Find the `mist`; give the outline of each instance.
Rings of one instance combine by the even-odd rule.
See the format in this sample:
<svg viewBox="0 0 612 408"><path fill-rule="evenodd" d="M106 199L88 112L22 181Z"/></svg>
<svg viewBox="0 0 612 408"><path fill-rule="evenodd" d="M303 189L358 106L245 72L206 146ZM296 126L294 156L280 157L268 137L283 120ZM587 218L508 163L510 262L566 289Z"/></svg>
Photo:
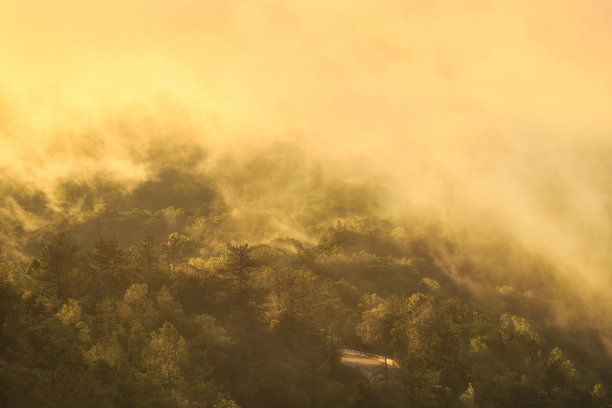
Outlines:
<svg viewBox="0 0 612 408"><path fill-rule="evenodd" d="M580 324L597 328L604 338L609 335L612 306L606 295L612 287L611 170L612 53L611 4L601 1L543 3L472 0L459 7L451 2L383 1L373 6L367 2L193 1L110 1L87 3L65 0L49 3L28 0L20 2L0 1L0 162L3 190L1 213L6 222L20 219L28 232L40 229L62 208L76 220L86 218L97 202L85 203L61 192L66 182L107 184L98 197L119 203L136 189L145 201L147 183L174 182L168 169L181 169L178 175L216 179L214 188L193 192L249 215L242 218L308 241L313 234L300 228L301 197L311 190L315 202L348 190L328 186L351 185L360 211L383 217L433 220L449 236L474 252L473 261L487 267L494 266L499 246L515 245L551 264L558 289L579 302L580 309L560 305L554 323L564 326ZM465 283L456 259L449 255L445 266L458 282ZM529 281L531 273L523 271L507 280ZM521 260L505 256L502 262L521 264Z"/></svg>

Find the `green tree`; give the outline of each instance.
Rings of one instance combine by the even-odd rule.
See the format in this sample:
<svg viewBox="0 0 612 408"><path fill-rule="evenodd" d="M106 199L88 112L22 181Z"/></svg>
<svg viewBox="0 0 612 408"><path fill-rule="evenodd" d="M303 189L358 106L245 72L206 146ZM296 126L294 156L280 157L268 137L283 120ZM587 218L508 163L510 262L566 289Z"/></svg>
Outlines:
<svg viewBox="0 0 612 408"><path fill-rule="evenodd" d="M150 234L145 234L144 237L130 248L132 262L140 272L143 278L146 282L150 282L152 276L159 265L161 249L158 241Z"/></svg>
<svg viewBox="0 0 612 408"><path fill-rule="evenodd" d="M391 349L393 338L393 330L396 323L400 316L398 316L401 299L394 297L388 298L384 300L379 298L375 295L373 295L370 302L374 302L371 309L365 310L362 314L362 321L355 329L365 344L372 346L374 351L384 356L384 372L385 380L388 381L388 369L387 358L391 353Z"/></svg>
<svg viewBox="0 0 612 408"><path fill-rule="evenodd" d="M182 254L182 250L185 243L185 237L175 231L174 233L170 234L165 244L166 252L166 259L168 264L169 272L174 273L176 269L176 265L180 258Z"/></svg>
<svg viewBox="0 0 612 408"><path fill-rule="evenodd" d="M235 245L227 244L226 261L228 269L236 283L238 289L242 292L249 283L250 273L255 264L249 253L249 248L248 243L240 245Z"/></svg>
<svg viewBox="0 0 612 408"><path fill-rule="evenodd" d="M146 354L146 364L147 370L161 380L166 386L171 387L182 380L182 374L181 367L185 362L188 356L187 347L185 340L171 323L165 322L159 330L151 333L151 339Z"/></svg>
<svg viewBox="0 0 612 408"><path fill-rule="evenodd" d="M126 291L120 303L119 303L117 312L121 320L127 328L137 323L142 325L146 328L151 330L157 320L157 314L153 303L149 297L147 284L132 284Z"/></svg>
<svg viewBox="0 0 612 408"><path fill-rule="evenodd" d="M111 236L103 236L95 239L92 245L92 249L88 250L85 255L86 267L86 278L84 284L92 309L94 309L100 301L106 297L120 295L127 287L129 280L126 269L127 265L127 256L123 249L119 246L117 239Z"/></svg>
<svg viewBox="0 0 612 408"><path fill-rule="evenodd" d="M39 258L33 269L34 275L43 285L43 291L63 302L68 298L74 288L75 268L77 264L77 254L79 250L78 246L71 241L63 232L52 235L51 239L43 243Z"/></svg>

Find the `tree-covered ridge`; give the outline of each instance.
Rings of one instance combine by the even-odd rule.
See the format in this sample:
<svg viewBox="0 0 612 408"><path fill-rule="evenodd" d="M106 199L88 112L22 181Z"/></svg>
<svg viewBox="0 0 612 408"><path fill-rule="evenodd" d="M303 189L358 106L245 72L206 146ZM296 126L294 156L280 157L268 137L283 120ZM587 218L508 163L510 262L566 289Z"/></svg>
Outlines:
<svg viewBox="0 0 612 408"><path fill-rule="evenodd" d="M279 146L238 159L228 158L207 169L205 152L170 143L163 148L155 145L136 153L135 159L150 175L132 185L101 175L59 180L52 191L5 178L0 181L1 249L0 405L11 407L45 406L274 407L337 407L454 406L506 407L610 406L611 365L601 334L585 324L557 325L558 313L572 308L582 316L580 298L570 296L545 258L531 253L507 236L499 235L484 242L470 242L440 221L422 214L387 215L383 198L393 194L375 181L362 182L334 175L309 162L301 152ZM343 347L383 355L396 363L383 368L372 384L340 362Z"/></svg>
<svg viewBox="0 0 612 408"><path fill-rule="evenodd" d="M47 233L38 254L25 266L2 262L2 354L0 378L4 406L243 406L247 407L322 406L479 406L483 407L550 406L608 406L606 371L588 366L588 360L574 364L555 343L544 325L513 313L525 305L517 304L504 313L482 307L475 298L463 294L441 268L436 247L418 232L409 233L381 219L353 219L318 225L316 245L279 237L258 245L227 244L224 239L233 231L219 217L198 217L161 241L149 233L125 247L113 236L101 235L83 247L68 233ZM370 384L340 364L340 349L347 347L375 353L392 358L398 366L387 367L381 381Z"/></svg>

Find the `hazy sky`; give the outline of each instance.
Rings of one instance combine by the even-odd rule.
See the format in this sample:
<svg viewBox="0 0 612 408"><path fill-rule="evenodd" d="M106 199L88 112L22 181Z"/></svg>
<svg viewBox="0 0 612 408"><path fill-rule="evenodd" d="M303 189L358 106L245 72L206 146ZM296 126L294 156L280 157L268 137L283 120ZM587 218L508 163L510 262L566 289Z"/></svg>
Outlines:
<svg viewBox="0 0 612 408"><path fill-rule="evenodd" d="M395 143L443 144L459 138L531 138L538 136L561 138L602 138L610 129L612 70L612 4L607 1L470 1L462 2L426 1L257 1L195 0L15 1L1 0L0 5L0 76L6 116L25 123L55 121L59 111L64 115L91 115L105 109L152 103L155 98L171 98L200 114L214 115L227 133L249 133L246 125L281 138L294 131L305 138L328 141L339 149L382 144L382 150Z"/></svg>
<svg viewBox="0 0 612 408"><path fill-rule="evenodd" d="M391 174L401 197L411 204L430 206L456 224L496 221L538 250L546 252L596 287L610 289L612 184L612 3L606 0L562 1L447 1L387 0L373 1L124 0L84 1L0 0L0 164L44 181L84 166L108 168L124 175L139 171L130 161L120 123L133 117L132 137L186 132L209 146L224 147L275 140L292 140L315 154L335 160L360 157L364 165Z"/></svg>

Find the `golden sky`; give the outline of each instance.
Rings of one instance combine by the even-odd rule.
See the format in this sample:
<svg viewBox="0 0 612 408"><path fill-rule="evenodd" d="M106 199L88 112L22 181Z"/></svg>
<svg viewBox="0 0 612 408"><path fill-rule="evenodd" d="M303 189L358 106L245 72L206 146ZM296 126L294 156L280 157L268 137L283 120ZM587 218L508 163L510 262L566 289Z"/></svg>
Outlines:
<svg viewBox="0 0 612 408"><path fill-rule="evenodd" d="M284 134L291 131L326 140L333 136L337 146L402 142L408 140L463 138L476 135L520 137L530 133L560 137L597 137L610 130L612 71L612 5L607 1L497 1L475 0L463 2L441 1L307 1L145 0L65 1L1 0L0 5L0 84L7 108L36 113L39 120L51 120L60 112L80 111L81 115L94 111L133 104L147 104L153 97L170 97L194 109L216 114L231 134L245 124Z"/></svg>

